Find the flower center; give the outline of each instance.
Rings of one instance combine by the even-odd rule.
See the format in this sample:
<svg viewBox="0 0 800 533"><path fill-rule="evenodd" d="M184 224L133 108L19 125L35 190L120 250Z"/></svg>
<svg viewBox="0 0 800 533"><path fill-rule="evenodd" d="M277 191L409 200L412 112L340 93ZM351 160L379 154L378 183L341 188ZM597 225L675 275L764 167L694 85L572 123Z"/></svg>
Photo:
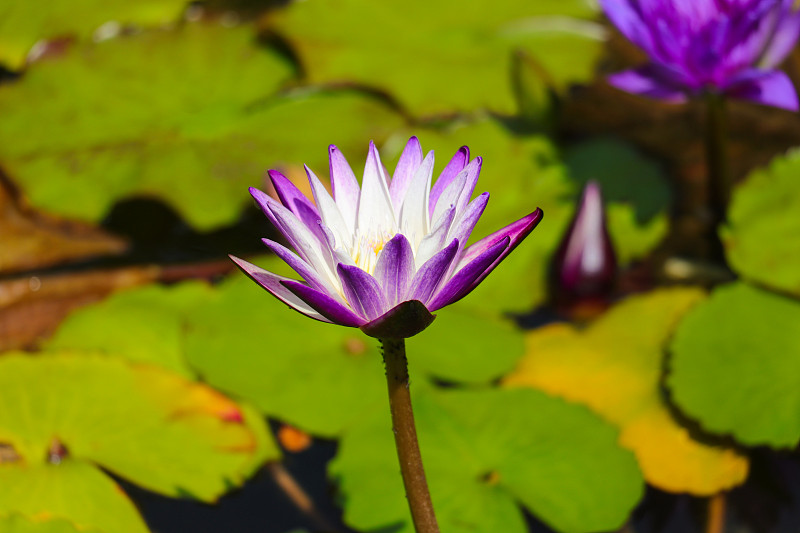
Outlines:
<svg viewBox="0 0 800 533"><path fill-rule="evenodd" d="M387 233L373 234L366 236L361 236L355 243L352 253L352 257L356 265L367 272L371 274L373 273L376 265L378 256L389 240L395 236Z"/></svg>

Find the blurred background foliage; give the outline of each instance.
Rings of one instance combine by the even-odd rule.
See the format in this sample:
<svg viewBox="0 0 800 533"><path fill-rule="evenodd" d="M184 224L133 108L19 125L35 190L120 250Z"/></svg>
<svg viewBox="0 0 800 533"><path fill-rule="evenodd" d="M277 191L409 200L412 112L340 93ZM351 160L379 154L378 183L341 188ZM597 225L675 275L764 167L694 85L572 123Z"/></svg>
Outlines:
<svg viewBox="0 0 800 533"><path fill-rule="evenodd" d="M434 326L408 343L422 450L444 532L702 531L706 501L729 501L728 524L744 532L796 531L800 516L800 464L794 450L800 440L800 320L799 157L800 119L791 112L733 103L730 116L731 168L738 183L721 236L729 269L703 261L695 216L705 201L701 109L642 100L607 87L601 74L642 59L638 52L612 32L590 0L392 2L219 0L61 1L4 0L0 10L0 533L118 533L156 531L411 531L391 439L380 357L374 342L355 330L314 323L290 311L231 269L225 253L249 256L264 268L289 275L284 264L265 254L258 238L276 235L247 197L247 186L267 188L265 169L278 168L303 188L305 162L321 177L327 175L327 146L335 143L358 169L373 139L391 169L410 134L437 154L437 172L462 144L485 159L479 188L493 197L474 235L484 235L540 206L546 217L528 240L465 301L441 311ZM600 183L619 270L615 289L588 313L556 312L548 265L574 215L581 188L592 179ZM793 54L785 67L796 81L800 56Z"/></svg>

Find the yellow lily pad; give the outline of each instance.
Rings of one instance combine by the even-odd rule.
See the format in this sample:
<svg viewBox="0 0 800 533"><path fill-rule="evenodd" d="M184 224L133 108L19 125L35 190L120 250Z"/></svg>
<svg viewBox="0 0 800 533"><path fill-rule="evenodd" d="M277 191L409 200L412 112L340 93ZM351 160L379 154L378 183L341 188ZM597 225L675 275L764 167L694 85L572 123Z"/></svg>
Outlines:
<svg viewBox="0 0 800 533"><path fill-rule="evenodd" d="M628 298L582 331L569 324L553 324L533 331L526 336L526 354L517 367L505 380L506 386L531 386L588 406L620 429L620 443L635 453L647 481L655 486L668 491L707 495L731 488L743 482L748 472L748 459L731 448L703 443L695 439L672 415L661 389L662 370L666 344L679 319L705 296L699 289L680 288L660 290Z"/></svg>

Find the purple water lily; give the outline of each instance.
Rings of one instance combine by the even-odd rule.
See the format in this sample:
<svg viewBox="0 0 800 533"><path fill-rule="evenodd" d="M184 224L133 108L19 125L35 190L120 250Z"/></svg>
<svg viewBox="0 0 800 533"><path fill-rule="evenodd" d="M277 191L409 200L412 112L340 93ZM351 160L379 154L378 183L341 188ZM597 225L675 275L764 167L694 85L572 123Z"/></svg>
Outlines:
<svg viewBox="0 0 800 533"><path fill-rule="evenodd" d="M710 90L762 104L794 110L798 110L798 98L794 87L787 75L776 69L794 46L800 33L800 15L794 7L794 0L599 0L608 17L624 35L648 54L650 62L642 67L613 75L608 79L612 85L629 92L671 101L680 102L691 96Z"/></svg>
<svg viewBox="0 0 800 533"><path fill-rule="evenodd" d="M478 157L470 161L468 147L459 149L432 187L433 151L424 156L418 139L414 136L408 141L390 181L374 143L370 145L361 187L341 152L334 146L329 147L332 197L310 169L306 168L314 199L313 204L281 173L271 169L269 176L281 202L252 187L250 192L265 214L296 252L266 238L264 244L296 271L303 282L279 276L236 257L231 257L246 274L287 305L316 320L360 328L370 335L385 338L402 338L418 333L433 320L431 313L466 296L531 232L542 218L540 209L469 246L465 246L489 199L489 193L483 193L470 201L481 169L482 159Z"/></svg>

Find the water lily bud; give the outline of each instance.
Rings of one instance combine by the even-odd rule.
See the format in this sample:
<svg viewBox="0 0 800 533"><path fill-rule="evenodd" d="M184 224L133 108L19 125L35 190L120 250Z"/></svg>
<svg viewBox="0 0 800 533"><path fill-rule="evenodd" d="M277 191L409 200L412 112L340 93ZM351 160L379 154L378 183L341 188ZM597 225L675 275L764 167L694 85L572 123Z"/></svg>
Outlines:
<svg viewBox="0 0 800 533"><path fill-rule="evenodd" d="M591 180L585 187L576 212L551 263L550 278L551 304L560 312L574 318L588 318L607 307L615 286L617 274L617 261L612 242L608 233L600 185Z"/></svg>

